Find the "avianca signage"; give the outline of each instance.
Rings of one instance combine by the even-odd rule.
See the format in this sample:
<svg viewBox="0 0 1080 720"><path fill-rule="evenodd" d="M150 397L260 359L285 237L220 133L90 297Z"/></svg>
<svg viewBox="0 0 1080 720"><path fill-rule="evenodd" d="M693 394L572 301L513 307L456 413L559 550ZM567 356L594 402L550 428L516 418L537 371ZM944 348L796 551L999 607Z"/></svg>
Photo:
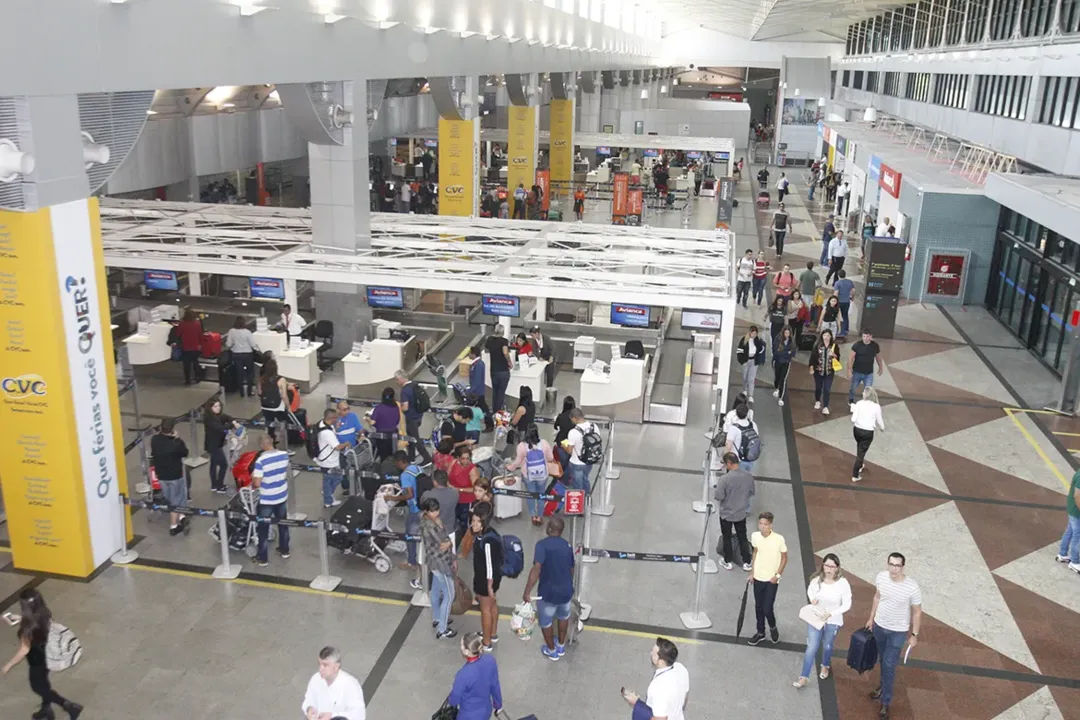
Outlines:
<svg viewBox="0 0 1080 720"><path fill-rule="evenodd" d="M896 171L883 163L881 162L879 182L880 187L894 197L899 198L900 194L902 175L900 172Z"/></svg>

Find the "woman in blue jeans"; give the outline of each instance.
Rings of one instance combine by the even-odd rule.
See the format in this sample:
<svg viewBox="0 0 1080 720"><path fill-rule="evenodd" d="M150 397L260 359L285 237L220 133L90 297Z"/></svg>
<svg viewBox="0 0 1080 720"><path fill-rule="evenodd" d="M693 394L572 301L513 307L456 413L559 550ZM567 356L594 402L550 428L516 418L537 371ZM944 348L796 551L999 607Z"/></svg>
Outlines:
<svg viewBox="0 0 1080 720"><path fill-rule="evenodd" d="M437 639L452 638L458 634L448 626L450 621L450 611L455 595L456 561L448 530L443 525L440 518L440 503L433 497L429 497L420 504L422 513L420 529L425 555L425 564L432 574L430 594L433 621Z"/></svg>
<svg viewBox="0 0 1080 720"><path fill-rule="evenodd" d="M554 463L553 449L547 441L540 438L537 424L531 424L526 429L522 441L518 443L516 457L514 461L507 465L507 471L521 471L521 475L526 491L543 495L546 489L549 477L548 468L550 463ZM530 496L527 502L533 526L539 526L542 522L543 501Z"/></svg>
<svg viewBox="0 0 1080 720"><path fill-rule="evenodd" d="M823 680L829 676L834 642L837 633L843 623L843 614L851 608L852 598L851 588L847 580L843 578L839 559L834 553L825 555L819 572L812 577L808 586L807 595L813 611L824 622L820 629L808 623L807 647L805 652L800 677L792 684L797 688L804 688L807 684L820 645L824 648L819 678Z"/></svg>

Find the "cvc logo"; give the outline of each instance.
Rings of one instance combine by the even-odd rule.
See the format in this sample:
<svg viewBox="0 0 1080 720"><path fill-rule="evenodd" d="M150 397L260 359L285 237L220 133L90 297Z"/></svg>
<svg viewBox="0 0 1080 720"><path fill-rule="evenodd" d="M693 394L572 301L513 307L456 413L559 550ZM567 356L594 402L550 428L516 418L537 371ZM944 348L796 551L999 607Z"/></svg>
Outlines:
<svg viewBox="0 0 1080 720"><path fill-rule="evenodd" d="M17 377L10 377L0 380L0 388L6 396L12 399L23 399L36 396L41 397L47 395L47 384L41 376L36 374L25 374Z"/></svg>
<svg viewBox="0 0 1080 720"><path fill-rule="evenodd" d="M524 156L516 156L512 158L512 164L516 166L524 166L528 164L528 158Z"/></svg>
<svg viewBox="0 0 1080 720"><path fill-rule="evenodd" d="M456 196L464 194L465 190L463 185L449 185L444 187L444 193L449 196Z"/></svg>

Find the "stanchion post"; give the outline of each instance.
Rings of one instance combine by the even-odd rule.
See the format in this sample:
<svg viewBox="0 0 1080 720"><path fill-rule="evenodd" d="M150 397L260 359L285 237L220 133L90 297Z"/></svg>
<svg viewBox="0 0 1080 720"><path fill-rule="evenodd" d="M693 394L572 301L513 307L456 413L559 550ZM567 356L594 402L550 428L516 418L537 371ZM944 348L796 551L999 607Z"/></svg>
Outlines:
<svg viewBox="0 0 1080 720"><path fill-rule="evenodd" d="M705 574L714 574L718 573L719 568L716 561L708 557L709 552L708 547L708 537L710 520L714 505L708 503L706 510L701 545L699 551L699 556L705 556ZM697 572L696 562L690 564L692 571Z"/></svg>
<svg viewBox="0 0 1080 720"><path fill-rule="evenodd" d="M584 573L583 564L586 560L583 554L579 562L575 562L573 585L574 586L580 609L579 616L580 620L587 621L591 615L592 605L582 600L585 595L584 588ZM580 549L586 546L583 537L579 539L577 533L578 516L571 516L571 537L574 549Z"/></svg>
<svg viewBox="0 0 1080 720"><path fill-rule="evenodd" d="M413 596L410 602L412 606L421 607L431 607L430 595L429 574L426 565L426 561L424 543L422 541L417 541L417 558L422 585L422 589L415 591Z"/></svg>
<svg viewBox="0 0 1080 720"><path fill-rule="evenodd" d="M230 560L228 541L226 512L223 508L217 511L221 557L222 563L214 569L212 576L217 579L236 579L240 574L242 567L240 564L232 564Z"/></svg>
<svg viewBox="0 0 1080 720"><path fill-rule="evenodd" d="M204 457L201 452L197 451L198 445L198 436L197 432L198 418L198 410L194 409L189 412L188 417L191 430L191 445L189 449L191 454L182 461L187 467L192 469L209 463L209 459Z"/></svg>
<svg viewBox="0 0 1080 720"><path fill-rule="evenodd" d="M584 548L589 549L591 544L591 524L592 513L591 502L592 504L591 496L587 494L585 498L584 507L585 511L584 520L583 538L582 543ZM582 562L591 564L599 562L599 557L587 555L583 555Z"/></svg>
<svg viewBox="0 0 1080 720"><path fill-rule="evenodd" d="M680 620L687 629L705 629L712 626L711 620L701 609L701 601L704 585L704 554L699 552L695 585L695 593L692 608L689 612L680 613Z"/></svg>
<svg viewBox="0 0 1080 720"><path fill-rule="evenodd" d="M712 474L712 459L714 451L710 443L704 462L702 492L701 499L693 502L692 507L693 511L697 513L705 513L710 503L711 478Z"/></svg>
<svg viewBox="0 0 1080 720"><path fill-rule="evenodd" d="M138 493L147 495L149 499L152 495L152 488L149 477L150 469L150 464L143 432L143 428L137 381L133 377L131 384L132 405L135 417L135 426L139 436L138 446L140 461L140 482L135 484L135 488Z"/></svg>
<svg viewBox="0 0 1080 720"><path fill-rule="evenodd" d="M591 509L591 513L602 516L611 516L614 511L614 506L611 501L611 480L619 476L619 471L614 471L614 477L612 474L610 460L614 452L614 447L609 445L607 453L609 461L607 464L609 470L599 472L600 489L599 496L600 500L599 504Z"/></svg>
<svg viewBox="0 0 1080 720"><path fill-rule="evenodd" d="M127 539L126 516L126 499L124 495L120 493L119 497L120 511L120 547L122 548L111 556L111 560L113 564L124 565L132 563L139 558L138 553L128 548Z"/></svg>
<svg viewBox="0 0 1080 720"><path fill-rule="evenodd" d="M608 461L605 476L608 480L619 479L621 471L615 468L613 464L614 460L614 450L616 422L614 416L611 420L608 443L610 451L608 457Z"/></svg>
<svg viewBox="0 0 1080 720"><path fill-rule="evenodd" d="M296 497L295 486L288 493L286 501L287 507L287 512L286 516L288 520L299 521L305 521L307 518L307 514L295 511L296 503ZM298 477L300 471L290 467L291 478ZM321 485L319 489L320 497L322 493Z"/></svg>
<svg viewBox="0 0 1080 720"><path fill-rule="evenodd" d="M328 558L329 556L327 543L325 522L320 520L317 524L317 528L319 535L320 574L310 583L309 587L313 589L328 592L333 591L342 582L342 578L330 574Z"/></svg>

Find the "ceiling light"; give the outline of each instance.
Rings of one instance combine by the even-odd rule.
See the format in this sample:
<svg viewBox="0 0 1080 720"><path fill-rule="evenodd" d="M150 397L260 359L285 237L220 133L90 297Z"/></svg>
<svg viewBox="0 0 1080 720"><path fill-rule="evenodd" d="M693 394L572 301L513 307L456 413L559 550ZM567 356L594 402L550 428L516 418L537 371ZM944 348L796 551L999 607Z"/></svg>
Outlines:
<svg viewBox="0 0 1080 720"><path fill-rule="evenodd" d="M424 34L429 35L439 32L442 28L428 26L423 28Z"/></svg>
<svg viewBox="0 0 1080 720"><path fill-rule="evenodd" d="M871 123L877 123L877 113L876 108L871 106L865 109L863 118L864 122Z"/></svg>
<svg viewBox="0 0 1080 720"><path fill-rule="evenodd" d="M535 39L528 41L529 46L533 46L540 43L542 41Z"/></svg>
<svg viewBox="0 0 1080 720"><path fill-rule="evenodd" d="M400 24L400 21L380 21L377 25L378 29L383 30L389 29L396 26Z"/></svg>
<svg viewBox="0 0 1080 720"><path fill-rule="evenodd" d="M499 34L491 33L487 33L485 36L488 41L492 41L497 39L501 37Z"/></svg>
<svg viewBox="0 0 1080 720"><path fill-rule="evenodd" d="M267 6L255 5L249 2L242 1L232 3L238 6L242 17L252 16L267 9Z"/></svg>
<svg viewBox="0 0 1080 720"><path fill-rule="evenodd" d="M146 113L149 117L150 116L158 114L157 111L153 110L147 110Z"/></svg>
<svg viewBox="0 0 1080 720"><path fill-rule="evenodd" d="M224 108L233 108L236 106L232 103L224 103L219 107Z"/></svg>
<svg viewBox="0 0 1080 720"><path fill-rule="evenodd" d="M640 95L640 99L644 100L648 99L649 95L647 89L642 89Z"/></svg>
<svg viewBox="0 0 1080 720"><path fill-rule="evenodd" d="M460 36L463 40L478 34L478 33L474 31L460 31Z"/></svg>
<svg viewBox="0 0 1080 720"><path fill-rule="evenodd" d="M518 42L523 39L521 37L517 37L509 36L509 34L506 38L507 42L512 44Z"/></svg>
<svg viewBox="0 0 1080 720"><path fill-rule="evenodd" d="M347 16L339 14L333 13L328 13L324 15L324 20L325 24L331 25L336 23L341 20L346 19Z"/></svg>

